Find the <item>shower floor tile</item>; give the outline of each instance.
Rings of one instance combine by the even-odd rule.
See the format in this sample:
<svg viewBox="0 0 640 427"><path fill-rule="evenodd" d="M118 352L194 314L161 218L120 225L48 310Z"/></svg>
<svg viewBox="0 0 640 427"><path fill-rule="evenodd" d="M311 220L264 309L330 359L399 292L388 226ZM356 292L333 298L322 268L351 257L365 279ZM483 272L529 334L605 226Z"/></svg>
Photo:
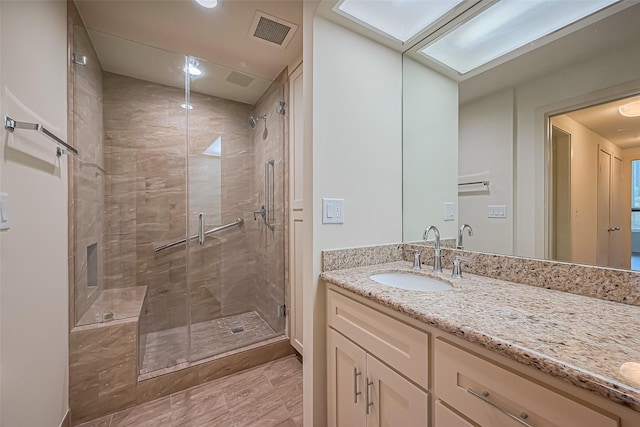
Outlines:
<svg viewBox="0 0 640 427"><path fill-rule="evenodd" d="M196 360L225 352L271 338L278 335L257 312L252 311L235 315L194 324L191 331L192 359ZM177 365L186 362L185 356L187 343L185 326L147 334L143 364L139 374L143 374Z"/></svg>

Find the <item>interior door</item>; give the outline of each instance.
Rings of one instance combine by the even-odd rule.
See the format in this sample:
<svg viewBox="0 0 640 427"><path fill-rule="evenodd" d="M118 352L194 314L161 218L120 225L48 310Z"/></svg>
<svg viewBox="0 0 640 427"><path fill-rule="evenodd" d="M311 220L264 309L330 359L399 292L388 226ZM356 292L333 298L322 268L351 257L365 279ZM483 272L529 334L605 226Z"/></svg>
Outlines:
<svg viewBox="0 0 640 427"><path fill-rule="evenodd" d="M609 265L618 268L628 268L624 261L622 243L623 245L622 232L623 225L622 216L622 195L621 195L623 183L623 164L622 159L614 156L612 159L611 169L610 212L611 228L613 229L610 233L610 254Z"/></svg>
<svg viewBox="0 0 640 427"><path fill-rule="evenodd" d="M611 193L611 154L600 148L598 157L597 212L597 251L596 264L604 266L608 266L610 261L610 248L611 220L610 215L611 211L610 207Z"/></svg>
<svg viewBox="0 0 640 427"><path fill-rule="evenodd" d="M571 218L571 135L553 126L552 131L552 175L553 189L551 219L550 223L551 227L551 235L549 253L551 259L568 262L572 261Z"/></svg>

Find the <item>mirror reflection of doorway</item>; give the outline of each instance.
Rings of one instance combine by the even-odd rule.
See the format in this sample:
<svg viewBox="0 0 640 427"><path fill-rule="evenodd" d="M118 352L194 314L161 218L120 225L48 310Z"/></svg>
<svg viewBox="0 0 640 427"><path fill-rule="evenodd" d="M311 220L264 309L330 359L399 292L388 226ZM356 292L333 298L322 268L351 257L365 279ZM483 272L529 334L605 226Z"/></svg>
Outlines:
<svg viewBox="0 0 640 427"><path fill-rule="evenodd" d="M572 260L571 233L571 135L556 127L552 127L552 131L551 146L553 163L552 164L552 179L553 185L552 200L551 241L549 255L551 259L555 260L568 262Z"/></svg>
<svg viewBox="0 0 640 427"><path fill-rule="evenodd" d="M640 161L640 130L640 95L628 97L551 117L550 164L549 176L552 190L549 214L550 219L548 252L551 259L619 268L640 270Z"/></svg>
<svg viewBox="0 0 640 427"><path fill-rule="evenodd" d="M631 160L631 270L640 270L640 160Z"/></svg>

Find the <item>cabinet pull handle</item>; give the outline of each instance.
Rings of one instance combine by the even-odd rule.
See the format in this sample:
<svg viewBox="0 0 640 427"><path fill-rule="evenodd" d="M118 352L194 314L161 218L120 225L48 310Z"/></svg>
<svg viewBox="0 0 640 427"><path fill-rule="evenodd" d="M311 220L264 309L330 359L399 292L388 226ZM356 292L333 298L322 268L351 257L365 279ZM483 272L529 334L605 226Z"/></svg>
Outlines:
<svg viewBox="0 0 640 427"><path fill-rule="evenodd" d="M357 403L358 396L362 394L362 392L358 390L358 376L361 376L362 372L358 372L357 367L354 367L354 403Z"/></svg>
<svg viewBox="0 0 640 427"><path fill-rule="evenodd" d="M489 399L489 393L485 391L486 392L479 393L470 388L467 388L467 392L476 397L480 399L502 412L509 417L523 425L529 427L534 427L525 421L528 417L528 413L523 412L518 416L505 409L499 405Z"/></svg>
<svg viewBox="0 0 640 427"><path fill-rule="evenodd" d="M374 384L372 380L371 382L367 376L366 381L366 415L369 415L370 412L369 407L373 405L373 401L370 401L369 396L370 398L370 394L369 390L370 386Z"/></svg>

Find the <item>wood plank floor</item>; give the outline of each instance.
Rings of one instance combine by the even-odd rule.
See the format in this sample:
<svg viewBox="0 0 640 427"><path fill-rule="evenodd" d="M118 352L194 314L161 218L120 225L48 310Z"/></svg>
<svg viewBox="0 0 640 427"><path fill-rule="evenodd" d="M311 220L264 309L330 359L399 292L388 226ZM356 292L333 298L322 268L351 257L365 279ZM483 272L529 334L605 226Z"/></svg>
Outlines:
<svg viewBox="0 0 640 427"><path fill-rule="evenodd" d="M302 365L294 355L245 371L176 393L170 396L130 408L116 413L81 425L83 427L192 427L226 426L233 427L258 426L262 427L277 426L302 426Z"/></svg>

